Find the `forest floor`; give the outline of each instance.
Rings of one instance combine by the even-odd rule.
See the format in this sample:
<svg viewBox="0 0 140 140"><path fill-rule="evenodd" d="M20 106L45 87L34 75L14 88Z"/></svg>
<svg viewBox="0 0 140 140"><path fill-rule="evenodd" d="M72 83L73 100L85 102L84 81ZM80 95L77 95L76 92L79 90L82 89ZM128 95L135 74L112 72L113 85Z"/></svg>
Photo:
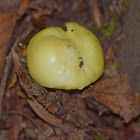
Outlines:
<svg viewBox="0 0 140 140"><path fill-rule="evenodd" d="M139 38L140 34L139 29L139 9L140 1L138 0L132 2L128 0L48 0L0 0L0 84L0 139L3 140L140 140L140 89L139 82L140 57ZM82 90L66 90L50 89L42 87L35 82L29 75L26 62L26 58L23 54L32 36L39 31L47 27L59 26L65 29L64 24L72 21L77 22L92 31L99 39L104 52L105 64L104 73L101 78Z"/></svg>

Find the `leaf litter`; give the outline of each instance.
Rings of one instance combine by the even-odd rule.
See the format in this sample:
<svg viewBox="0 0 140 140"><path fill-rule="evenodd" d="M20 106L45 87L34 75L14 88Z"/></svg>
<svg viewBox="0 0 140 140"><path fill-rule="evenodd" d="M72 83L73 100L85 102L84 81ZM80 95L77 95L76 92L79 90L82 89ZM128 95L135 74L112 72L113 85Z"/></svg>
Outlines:
<svg viewBox="0 0 140 140"><path fill-rule="evenodd" d="M69 14L69 20L65 16L65 8L73 4L70 1L62 3L58 1L52 0L43 5L44 1L36 2L38 1L31 2L27 0L23 0L17 12L18 14L17 23L14 30L14 38L15 36L13 47L11 52L13 59L13 63L10 58L5 66L5 72L7 76L10 71L11 75L14 67L19 80L15 84L14 80L14 76L12 76L13 80L11 81L6 76L4 81L5 85L1 87L4 97L0 99L3 101L2 108L2 118L0 124L4 123L7 128L0 133L1 137L17 140L18 139L53 139L59 140L60 139L66 139L70 140L73 139L77 140L84 139L111 139L115 140L120 139L129 139L129 131L132 130L133 139L138 139L140 127L137 121L139 121L138 115L140 114L140 94L134 91L129 84L129 79L127 74L119 73L118 69L114 65L116 61L112 47L108 47L105 57L106 70L108 70L96 83L92 84L82 91L74 90L70 91L53 89L49 89L39 86L29 75L26 64L26 58L19 52L18 44L20 43L27 44L30 38L38 31L42 28L49 26L59 25L62 26L64 22L68 21L73 19L91 29L94 24L100 28L102 23L114 14L114 10L111 15L107 12L101 11L102 8L106 9L107 4L117 9L117 14L122 12L122 4L118 10L114 3L107 3L104 5L104 0L100 3L99 1L95 1L94 6L98 6L94 9L91 9L94 7L87 5L93 3L89 0L87 4L83 1L74 0L74 4L81 5L73 8L69 8L67 14ZM86 17L81 20L81 15L88 15L87 7L90 7L92 21L89 21L87 17ZM38 17L34 17L36 8L41 10L37 12ZM96 33L98 37L102 34L99 29ZM92 16L93 12L100 14L96 16L98 17ZM37 124L37 128L32 124L32 120ZM110 41L108 46L113 46ZM11 84L9 89L9 87L6 81ZM57 23L55 17L59 17ZM106 39L101 42L109 42ZM5 117L9 121L5 122ZM12 110L15 114L11 115ZM103 16L106 19L103 22ZM40 24L43 19L43 25ZM32 21L34 25L30 25ZM8 54L4 53L5 57ZM113 32L109 35L112 36ZM47 9L44 11L44 7ZM4 80L4 74L2 78Z"/></svg>

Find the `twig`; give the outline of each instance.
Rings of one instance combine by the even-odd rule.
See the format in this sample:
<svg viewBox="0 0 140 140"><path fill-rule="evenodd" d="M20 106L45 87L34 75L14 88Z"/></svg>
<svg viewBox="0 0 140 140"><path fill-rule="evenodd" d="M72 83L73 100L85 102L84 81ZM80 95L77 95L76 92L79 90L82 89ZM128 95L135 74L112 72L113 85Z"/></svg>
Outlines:
<svg viewBox="0 0 140 140"><path fill-rule="evenodd" d="M100 0L100 2L102 6L103 11L106 23L107 22L109 21L109 13L107 5L105 0Z"/></svg>
<svg viewBox="0 0 140 140"><path fill-rule="evenodd" d="M34 120L35 119L33 119L28 115L24 113L15 111L11 111L6 113L9 115L13 114L17 114L25 117L28 119L34 124L41 134L47 138L47 140L49 140L49 137L46 135L44 133L40 127Z"/></svg>
<svg viewBox="0 0 140 140"><path fill-rule="evenodd" d="M0 119L2 116L2 104L3 96L5 91L6 83L10 68L11 68L12 64L12 53L10 52L8 56L6 58L6 65L4 71L4 72L0 85Z"/></svg>

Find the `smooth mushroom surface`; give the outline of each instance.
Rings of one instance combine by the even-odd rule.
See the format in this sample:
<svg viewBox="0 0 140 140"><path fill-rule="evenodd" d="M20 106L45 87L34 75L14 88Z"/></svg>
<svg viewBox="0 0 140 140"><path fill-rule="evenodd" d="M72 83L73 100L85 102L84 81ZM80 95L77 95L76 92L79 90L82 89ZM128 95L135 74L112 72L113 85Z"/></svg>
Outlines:
<svg viewBox="0 0 140 140"><path fill-rule="evenodd" d="M44 87L50 88L63 89L69 90L70 89L78 89L80 90L92 83L96 81L103 73L104 67L104 58L102 49L98 39L91 31L82 26L77 23L73 22L66 23L67 31L66 31L59 27L49 27L39 32L33 36L28 45L26 53L27 59L27 64L29 73L34 80L40 85Z"/></svg>

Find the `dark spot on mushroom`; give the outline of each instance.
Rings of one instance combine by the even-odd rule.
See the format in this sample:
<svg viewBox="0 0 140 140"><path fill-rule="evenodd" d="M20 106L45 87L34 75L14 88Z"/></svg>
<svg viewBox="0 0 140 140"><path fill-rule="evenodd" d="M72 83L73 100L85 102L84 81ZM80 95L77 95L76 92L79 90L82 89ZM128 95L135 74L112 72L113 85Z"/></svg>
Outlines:
<svg viewBox="0 0 140 140"><path fill-rule="evenodd" d="M75 30L70 30L73 32Z"/></svg>
<svg viewBox="0 0 140 140"><path fill-rule="evenodd" d="M66 46L69 48L72 46L69 44Z"/></svg>
<svg viewBox="0 0 140 140"><path fill-rule="evenodd" d="M81 60L79 65L80 69L84 64L83 60L82 62Z"/></svg>
<svg viewBox="0 0 140 140"><path fill-rule="evenodd" d="M82 59L82 57L79 57L79 59Z"/></svg>
<svg viewBox="0 0 140 140"><path fill-rule="evenodd" d="M88 32L87 35L90 36L92 35Z"/></svg>

